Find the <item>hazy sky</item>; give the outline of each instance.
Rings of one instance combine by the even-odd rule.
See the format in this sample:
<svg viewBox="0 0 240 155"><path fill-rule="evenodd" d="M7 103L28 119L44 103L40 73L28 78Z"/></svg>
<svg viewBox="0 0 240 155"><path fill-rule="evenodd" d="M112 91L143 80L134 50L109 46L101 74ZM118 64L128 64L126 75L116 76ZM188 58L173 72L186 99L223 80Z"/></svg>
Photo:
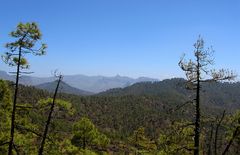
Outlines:
<svg viewBox="0 0 240 155"><path fill-rule="evenodd" d="M0 50L1 54L5 51L4 44L12 39L8 35L10 31L14 30L16 26L19 22L30 22L34 21L38 23L43 35L43 42L47 43L49 48L46 56L38 57L29 57L32 72L33 70L37 76L51 76L51 71L58 69L64 74L75 74L98 75L113 76L117 74L133 77L146 76L160 79L165 78L184 76L177 64L184 51L188 55L192 55L193 45L200 33L205 40L207 45L212 45L215 50L215 60L217 68L229 68L240 73L240 0L0 0ZM0 70L9 71L9 67L0 61Z"/></svg>

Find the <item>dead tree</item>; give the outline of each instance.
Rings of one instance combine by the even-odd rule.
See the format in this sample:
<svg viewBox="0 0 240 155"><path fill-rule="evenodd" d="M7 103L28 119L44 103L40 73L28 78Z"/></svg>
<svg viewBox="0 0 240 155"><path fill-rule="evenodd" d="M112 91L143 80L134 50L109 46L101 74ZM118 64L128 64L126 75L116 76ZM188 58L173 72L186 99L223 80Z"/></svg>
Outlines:
<svg viewBox="0 0 240 155"><path fill-rule="evenodd" d="M212 48L209 48L205 49L203 39L200 37L194 45L194 54L195 60L190 60L186 62L183 56L180 60L179 65L181 69L185 72L187 80L187 84L186 85L187 89L193 90L195 93L195 99L194 97L195 105L195 122L194 137L194 155L199 155L200 145L200 138L201 128L200 124L201 120L200 97L201 84L205 82L213 82L227 80L232 80L236 77L232 71L230 71L222 69L218 71L214 70L209 70L208 67L214 63L212 56L213 51ZM204 75L207 77L211 77L208 79L204 79Z"/></svg>
<svg viewBox="0 0 240 155"><path fill-rule="evenodd" d="M48 115L48 116L45 127L44 132L42 136L42 139L40 147L38 153L40 155L42 155L44 150L45 141L47 137L48 131L51 121L53 112L54 112L55 103L59 87L60 83L62 80L63 76L61 74L58 79L56 88L54 94L51 106L50 111Z"/></svg>

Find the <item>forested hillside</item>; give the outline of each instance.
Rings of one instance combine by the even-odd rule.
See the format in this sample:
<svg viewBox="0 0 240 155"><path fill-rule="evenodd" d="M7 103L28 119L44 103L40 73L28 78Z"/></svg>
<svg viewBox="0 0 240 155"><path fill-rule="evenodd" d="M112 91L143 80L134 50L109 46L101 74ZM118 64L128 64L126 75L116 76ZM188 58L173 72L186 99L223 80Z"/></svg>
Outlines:
<svg viewBox="0 0 240 155"><path fill-rule="evenodd" d="M180 85L184 86L185 79L164 80L161 87L157 86L161 83L139 83L132 86L133 88L137 86L137 90L140 92L143 87L146 91L139 94L131 94L123 89L120 94L109 94L90 96L80 96L62 93L58 95L58 99L71 103L74 112L70 115L62 113L60 108L56 114L59 113L54 122L54 127L52 126L51 132L58 136L63 134L64 136L57 140L67 140L71 141L72 134L72 125L83 117L89 118L100 132L105 134L110 140L108 145L103 148L99 146L88 146L89 149L96 152L102 151L113 152L121 154L125 152L131 153L136 149L142 150L144 152L159 152L171 153L178 152L182 145L191 145L191 139L188 139L188 134L191 134L191 124L189 127L187 124L194 120L194 108L190 105L181 107L187 100L187 91L182 90ZM41 116L43 111L39 111L39 100L50 98L53 94L43 90L37 89L31 86L26 86L20 85L19 104L24 105L32 106L31 110L28 112L25 119L30 119L27 125L36 132L41 131L41 124L44 125L44 116ZM227 110L225 118L226 124L231 115L231 111L234 113L232 109L228 109L226 104L220 104L220 106L214 102L209 105L206 103L203 104L203 113L205 130L205 134L209 134L211 125L215 125L216 116L221 116L224 109ZM150 141L145 143L140 141L141 145L147 145L139 148L131 143L131 136L141 128L144 129L144 134ZM221 124L221 136L219 144L223 149L225 140L223 136L228 129ZM177 139L166 139L167 134L174 134L174 132L180 132L175 135ZM178 145L167 144L167 142L179 141ZM154 89L155 94L149 93L155 86L162 90ZM67 144L57 144L50 147L59 147ZM227 95L235 93L231 91L223 94ZM219 85L225 85L230 86L235 84L216 84ZM180 150L186 153L190 152L184 149ZM13 90L13 83L10 82L9 84ZM183 130L178 128L187 125ZM201 140L208 141L207 137ZM127 91L131 87L125 88ZM24 113L20 113L19 115L25 114L26 110ZM25 146L22 151L24 152ZM155 93L159 91L161 93ZM22 131L21 127L19 130ZM177 90L176 88L181 88ZM207 100L210 101L214 99Z"/></svg>
<svg viewBox="0 0 240 155"><path fill-rule="evenodd" d="M186 89L186 85L187 81L185 79L179 78L175 78L173 79L169 79L158 82L149 82L137 83L131 86L125 88L121 88L111 89L107 91L99 93L98 95L103 96L122 96L129 95L140 96L142 95L157 96L167 100L172 99L179 100L177 99L183 97L186 101L187 99L189 94L194 93ZM238 82L233 83L225 82L209 82L211 83L207 83L203 84L202 89L202 103L207 106L213 106L218 107L222 109L233 110L233 111L240 108L240 102L239 104L240 96L240 83Z"/></svg>
<svg viewBox="0 0 240 155"><path fill-rule="evenodd" d="M216 70L211 68L214 63L212 56L212 48L206 48L203 40L200 36L194 45L193 59L186 60L184 55L177 64L186 76L186 80L182 78L169 79L157 82L153 79L145 78L133 79L117 76L109 81L101 77L97 90L104 90L108 88L113 88L111 84L129 87L108 90L95 95L89 92L70 86L64 82L64 76L55 70L53 78L55 82L45 83L35 87L28 85L21 85L21 78L25 77L26 82L31 81L27 75L32 73L27 70L30 66L28 59L33 57L46 55L47 45L41 41L42 35L37 24L33 23L19 23L16 29L9 34L13 40L5 45L7 51L2 55L3 62L16 69L9 82L0 78L0 154L17 155L57 155L61 154L72 155L120 155L124 154L135 155L197 155L201 154L212 155L240 154L240 103L240 83L231 83L238 77L233 71L225 69ZM153 82L132 83L140 82L146 80Z"/></svg>

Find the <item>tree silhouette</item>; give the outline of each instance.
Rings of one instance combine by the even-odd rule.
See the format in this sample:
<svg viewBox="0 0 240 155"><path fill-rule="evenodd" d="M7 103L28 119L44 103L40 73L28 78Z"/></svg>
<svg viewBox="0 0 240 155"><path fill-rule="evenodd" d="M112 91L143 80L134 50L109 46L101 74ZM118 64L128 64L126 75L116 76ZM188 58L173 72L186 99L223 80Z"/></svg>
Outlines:
<svg viewBox="0 0 240 155"><path fill-rule="evenodd" d="M213 50L214 49L210 48L205 49L204 42L204 40L200 37L194 45L194 54L195 60L190 60L186 62L183 56L181 59L179 63L179 65L184 72L185 72L187 80L188 80L186 85L187 89L194 90L196 94L196 95L193 102L195 102L195 115L194 146L194 155L198 155L199 154L200 146L200 133L201 133L200 129L201 129L200 125L201 119L200 98L201 83L208 82L214 82L226 80L232 80L237 76L231 71L222 69L218 71L209 69L209 66L214 64L213 57L212 59Z"/></svg>
<svg viewBox="0 0 240 155"><path fill-rule="evenodd" d="M24 56L27 54L31 54L40 56L41 55L45 54L46 50L46 44L37 44L40 39L41 41L41 34L37 24L33 22L32 23L28 23L24 24L23 23L19 23L16 30L11 32L10 36L16 39L16 41L9 43L6 44L6 48L9 50L2 56L4 62L10 66L17 66L16 77L15 89L12 108L11 122L10 139L9 144L8 155L11 155L14 143L14 139L15 119L16 107L17 103L18 89L19 79L20 75L28 72L19 71L22 69L28 69L29 65L27 60ZM39 45L39 49L35 49L35 45L36 46Z"/></svg>

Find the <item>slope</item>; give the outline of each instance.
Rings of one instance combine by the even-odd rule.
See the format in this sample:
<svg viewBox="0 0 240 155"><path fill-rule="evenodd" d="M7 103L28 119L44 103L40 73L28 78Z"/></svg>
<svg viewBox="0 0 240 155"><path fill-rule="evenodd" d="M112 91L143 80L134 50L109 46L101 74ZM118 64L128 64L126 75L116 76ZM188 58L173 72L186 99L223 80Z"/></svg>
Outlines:
<svg viewBox="0 0 240 155"><path fill-rule="evenodd" d="M60 84L59 88L59 92L64 93L78 95L86 96L87 95L92 95L93 93L79 89L72 87L66 83L62 81ZM46 90L50 92L54 92L57 85L57 81L52 81L54 82L50 82L42 84L35 86L37 88Z"/></svg>

